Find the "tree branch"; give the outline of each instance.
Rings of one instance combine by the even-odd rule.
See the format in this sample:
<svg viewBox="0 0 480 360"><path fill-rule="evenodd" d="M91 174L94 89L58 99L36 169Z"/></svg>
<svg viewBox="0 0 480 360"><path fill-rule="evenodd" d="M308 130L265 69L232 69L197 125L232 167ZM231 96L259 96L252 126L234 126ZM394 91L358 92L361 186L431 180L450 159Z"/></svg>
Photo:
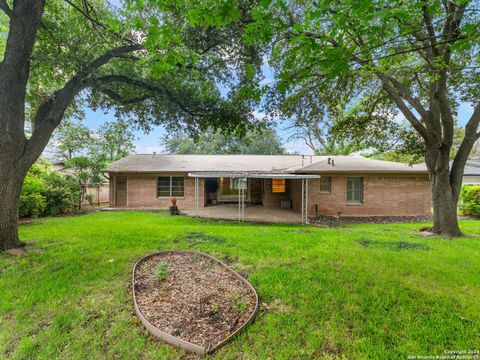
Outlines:
<svg viewBox="0 0 480 360"><path fill-rule="evenodd" d="M84 68L80 70L76 76L85 77L89 75L95 71L95 70L109 62L112 59L117 57L121 58L125 57L125 54L140 50L144 48L142 44L133 44L131 45L121 46L108 51L103 55L99 57L90 63Z"/></svg>
<svg viewBox="0 0 480 360"><path fill-rule="evenodd" d="M463 140L453 161L450 176L450 182L452 186L459 187L462 181L464 167L467 159L473 146L478 139L480 135L479 133L477 133L480 122L480 103L477 104L471 117L467 123L465 127L465 136Z"/></svg>
<svg viewBox="0 0 480 360"><path fill-rule="evenodd" d="M401 82L390 76L387 76L388 79L393 85L404 99L419 113L422 118L424 118L428 117L428 112L423 106L420 101L411 95L408 89L405 88Z"/></svg>
<svg viewBox="0 0 480 360"><path fill-rule="evenodd" d="M15 15L13 11L8 5L6 1L7 0L0 0L0 8L11 20L14 16L15 18Z"/></svg>
<svg viewBox="0 0 480 360"><path fill-rule="evenodd" d="M95 89L107 96L123 105L127 105L141 102L146 100L152 96L149 95L145 95L132 98L125 98L121 96L121 95L110 89L104 89L100 87Z"/></svg>
<svg viewBox="0 0 480 360"><path fill-rule="evenodd" d="M88 64L70 79L61 89L57 91L48 99L40 104L36 112L33 123L33 132L31 137L27 142L24 152L29 154L25 160L26 162L35 160L41 153L48 142L52 133L61 121L67 108L78 93L90 85L87 78L99 68L107 63L112 59L144 48L139 43L133 45L121 46L110 50Z"/></svg>
<svg viewBox="0 0 480 360"><path fill-rule="evenodd" d="M376 74L378 78L382 81L383 87L407 119L417 131L425 140L427 142L432 142L432 135L425 127L417 118L404 102L401 96L396 90L391 83L389 79L386 75L382 73L377 71Z"/></svg>
<svg viewBox="0 0 480 360"><path fill-rule="evenodd" d="M161 93L167 96L170 100L178 105L182 111L191 114L194 112L181 102L179 98L174 95L169 89L156 85L151 84L139 79L134 79L124 75L107 75L100 77L89 79L86 86L94 87L98 89L98 85L110 83L115 82L126 83L138 87L145 89L156 94Z"/></svg>

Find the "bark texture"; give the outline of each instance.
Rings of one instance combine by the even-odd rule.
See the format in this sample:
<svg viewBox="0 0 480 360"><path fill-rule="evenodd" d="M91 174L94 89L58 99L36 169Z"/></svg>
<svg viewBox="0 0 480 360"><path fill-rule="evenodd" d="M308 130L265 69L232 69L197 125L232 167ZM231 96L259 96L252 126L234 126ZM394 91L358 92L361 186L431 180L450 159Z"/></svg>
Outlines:
<svg viewBox="0 0 480 360"><path fill-rule="evenodd" d="M32 123L33 130L30 139L25 136L25 120L26 98L30 67L30 60L45 7L45 0L18 0L13 2L13 9L5 2L0 0L0 8L9 18L9 29L4 57L0 64L0 198L2 202L0 209L0 252L22 245L18 236L18 211L21 188L28 170L43 152L54 130L60 123L68 106L79 92L86 88L97 87L113 81L94 78L96 70L114 58L120 58L126 54L142 49L142 45L131 43L111 49L89 63L80 66L78 71L63 87L44 99L37 108Z"/></svg>
<svg viewBox="0 0 480 360"><path fill-rule="evenodd" d="M4 154L0 154L0 168L3 170L0 173L0 197L2 200L2 206L0 206L0 251L7 250L13 248L20 247L24 245L18 238L18 216L20 192L23 184L23 179L25 175L23 171L19 171L8 157Z"/></svg>

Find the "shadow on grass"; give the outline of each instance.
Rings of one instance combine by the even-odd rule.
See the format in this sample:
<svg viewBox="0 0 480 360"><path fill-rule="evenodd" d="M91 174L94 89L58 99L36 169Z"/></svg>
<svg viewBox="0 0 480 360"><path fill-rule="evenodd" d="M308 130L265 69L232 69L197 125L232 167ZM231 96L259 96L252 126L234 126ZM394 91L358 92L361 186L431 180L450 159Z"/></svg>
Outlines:
<svg viewBox="0 0 480 360"><path fill-rule="evenodd" d="M368 239L361 239L356 241L362 246L366 248L380 248L392 250L396 251L411 250L428 250L430 249L428 245L419 243L415 243L400 241L392 241L386 242Z"/></svg>

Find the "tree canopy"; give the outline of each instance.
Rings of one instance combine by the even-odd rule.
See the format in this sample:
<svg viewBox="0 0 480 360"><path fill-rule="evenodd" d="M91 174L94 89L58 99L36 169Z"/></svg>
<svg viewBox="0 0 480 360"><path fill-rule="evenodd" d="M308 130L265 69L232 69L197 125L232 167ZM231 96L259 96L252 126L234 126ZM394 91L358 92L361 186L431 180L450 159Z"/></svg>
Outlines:
<svg viewBox="0 0 480 360"><path fill-rule="evenodd" d="M164 136L161 140L161 144L167 153L178 154L255 154L272 155L285 154L285 150L280 139L274 129L269 128L265 128L260 130L250 130L244 136L226 135L218 131L211 130L201 134L196 138L192 138L183 133L178 132Z"/></svg>
<svg viewBox="0 0 480 360"><path fill-rule="evenodd" d="M479 76L480 4L479 0L399 0L291 1L266 1L261 2L254 12L255 22L249 25L250 40L269 45L270 62L276 71L276 88L288 99L308 91L320 99L326 99L331 92L340 89L340 94L348 93L347 101L339 97L340 120L370 137L395 128L407 136L405 145L422 146L431 181L434 212L434 231L450 237L459 235L456 209L465 163L475 142L479 138L480 108ZM449 160L454 140L454 130L457 123L457 110L461 102L471 103L473 110L470 118L466 119L465 132L450 169ZM406 129L396 126L399 111L410 126Z"/></svg>

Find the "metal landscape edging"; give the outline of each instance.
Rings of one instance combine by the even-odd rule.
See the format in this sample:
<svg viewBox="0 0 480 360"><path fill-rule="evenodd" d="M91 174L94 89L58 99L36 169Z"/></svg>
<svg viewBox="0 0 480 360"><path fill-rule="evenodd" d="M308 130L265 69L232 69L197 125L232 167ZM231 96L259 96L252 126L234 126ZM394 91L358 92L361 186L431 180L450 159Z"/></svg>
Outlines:
<svg viewBox="0 0 480 360"><path fill-rule="evenodd" d="M254 318L258 310L258 306L259 302L258 295L254 287L244 278L234 270L220 260L209 254L191 250L166 250L147 255L139 259L135 264L133 268L132 281L132 288L135 311L137 315L146 328L149 333L169 344L200 355L204 355L213 353L227 342L234 336L246 327ZM204 347L184 340L162 331L149 322L139 309L136 299L135 288L135 275L137 267L139 264L154 256L165 254L192 254L199 255L214 261L226 269L253 291L255 298L255 307L252 313L242 326L214 347L207 349Z"/></svg>

